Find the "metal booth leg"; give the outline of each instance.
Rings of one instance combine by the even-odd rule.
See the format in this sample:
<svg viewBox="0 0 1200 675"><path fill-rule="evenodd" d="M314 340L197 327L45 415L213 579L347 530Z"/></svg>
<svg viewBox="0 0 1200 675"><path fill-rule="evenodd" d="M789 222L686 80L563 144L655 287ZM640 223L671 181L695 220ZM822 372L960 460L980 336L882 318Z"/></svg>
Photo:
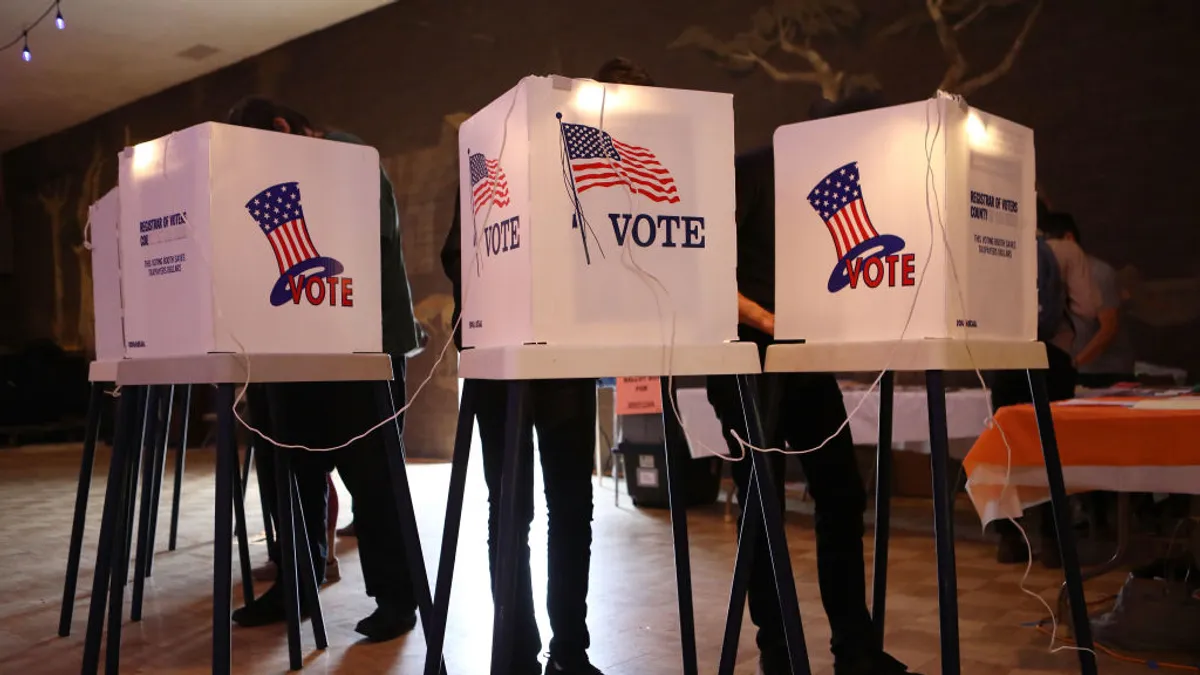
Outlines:
<svg viewBox="0 0 1200 675"><path fill-rule="evenodd" d="M99 429L104 388L102 382L92 382L91 386L86 420L86 424L72 528L69 547L58 633L59 637L66 637L70 634L79 569L83 536L86 520L87 504L94 463L95 450Z"/></svg>
<svg viewBox="0 0 1200 675"><path fill-rule="evenodd" d="M491 669L492 675L507 675L511 662L514 622L509 616L515 600L516 572L518 507L522 496L518 495L524 463L533 461L524 451L524 437L530 412L529 407L530 385L529 381L512 381L507 384L508 394L508 407L506 421L506 441L500 505L499 544L497 554L494 601L494 628Z"/></svg>
<svg viewBox="0 0 1200 675"><path fill-rule="evenodd" d="M216 402L218 427L215 479L214 548L213 568L212 667L214 673L229 673L231 669L231 568L233 530L233 484L236 472L236 445L234 441L234 422L232 410L234 399L234 384L220 384L217 388Z"/></svg>
<svg viewBox="0 0 1200 675"><path fill-rule="evenodd" d="M424 671L425 675L438 675L443 666L443 653L456 552L460 529L464 494L475 420L474 412L477 388L476 382L468 378L464 383L459 409L441 548L438 565L432 620L424 626L427 644L427 654Z"/></svg>
<svg viewBox="0 0 1200 675"><path fill-rule="evenodd" d="M119 566L120 525L124 522L127 510L125 502L129 457L135 455L133 445L136 441L139 415L144 397L141 387L125 387L118 400L114 432L114 443L103 507L96 564L94 572L81 673L85 675L94 675L98 672L100 652L107 606L107 595L115 566Z"/></svg>
<svg viewBox="0 0 1200 675"><path fill-rule="evenodd" d="M949 480L948 458L949 450L945 390L943 371L926 371L926 378L935 518L935 536L939 593L942 671L943 675L958 675L960 670L957 592L953 524L953 495Z"/></svg>
<svg viewBox="0 0 1200 675"><path fill-rule="evenodd" d="M1096 675L1097 667L1091 630L1084 593L1075 536L1070 519L1062 466L1055 433L1047 388L1045 371L1027 371L1047 473L1056 533L1064 571L1066 588L1070 604L1075 641L1079 648L1080 671L1085 675Z"/></svg>
<svg viewBox="0 0 1200 675"><path fill-rule="evenodd" d="M181 413L181 433L178 447L176 453L176 460L174 478L174 487L169 534L168 550L172 551L176 550L182 483L185 466L185 459L188 437L192 395L192 385L185 385L183 403Z"/></svg>
<svg viewBox="0 0 1200 675"><path fill-rule="evenodd" d="M875 532L872 589L872 620L878 646L882 651L884 643L890 527L890 502L892 487L892 462L893 458L892 439L894 403L894 372L888 371L883 374L879 382L880 400L878 430L877 463L875 481Z"/></svg>
<svg viewBox="0 0 1200 675"><path fill-rule="evenodd" d="M419 535L414 506L407 472L401 425L398 419L380 430L384 437L387 459L406 558L423 627L433 625L435 613ZM397 414L392 394L391 385L388 381L381 381L376 384L376 396L378 413L383 420ZM430 641L429 633L426 632L427 649ZM439 668L444 672L444 658Z"/></svg>
<svg viewBox="0 0 1200 675"><path fill-rule="evenodd" d="M688 455L686 441L679 423L675 416L675 395L669 378L663 377L661 381L661 396L663 405L664 451L668 498L672 530L683 668L684 675L697 675L698 671L689 544L688 540L686 491L679 459ZM678 450L680 455L673 457Z"/></svg>

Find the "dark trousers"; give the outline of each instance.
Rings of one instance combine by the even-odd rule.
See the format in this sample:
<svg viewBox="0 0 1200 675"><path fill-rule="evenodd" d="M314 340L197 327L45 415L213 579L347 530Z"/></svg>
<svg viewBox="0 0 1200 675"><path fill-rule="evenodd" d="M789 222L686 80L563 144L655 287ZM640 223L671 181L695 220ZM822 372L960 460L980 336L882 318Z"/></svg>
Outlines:
<svg viewBox="0 0 1200 675"><path fill-rule="evenodd" d="M1074 398L1078 374L1068 353L1050 343L1045 343L1048 360L1047 383L1048 396L1051 401L1059 401ZM993 413L1006 406L1033 403L1026 371L998 371L992 375L991 394ZM1054 539L1053 509L1048 503L1034 507L1046 545L1056 550L1058 541ZM1003 538L1016 540L1021 538L1018 528L1009 520L996 520L995 529Z"/></svg>
<svg viewBox="0 0 1200 675"><path fill-rule="evenodd" d="M345 448L329 452L278 449L262 442L263 449L255 452L260 489L272 498L267 502L273 507L275 491L274 461L277 452L290 452L317 580L323 580L328 551L327 526L328 474L336 468L351 495L361 564L368 597L405 611L416 608L410 572L405 557L383 433L395 433L389 425ZM282 443L321 447L337 446L379 422L375 393L376 383L368 382L280 384L264 387L270 434ZM405 403L404 359L394 359L393 401L398 409ZM403 415L398 420L403 429ZM271 559L279 560L277 551Z"/></svg>
<svg viewBox="0 0 1200 675"><path fill-rule="evenodd" d="M870 615L867 610L863 542L866 497L848 426L820 450L797 456L803 468L810 495L814 498L819 589L832 632L831 647L835 656L848 656L870 648L873 643ZM847 417L841 392L833 374L788 374L777 376L777 428L767 447L782 448L785 441L794 450L814 448L835 432ZM757 641L763 652L786 649L770 554L764 535L758 536L748 588L751 618L759 629ZM744 439L748 437L735 378L723 376L708 378L708 397L722 423L731 453L738 457L742 451L728 431L733 428ZM732 467L742 511L739 530L747 512L745 505L751 462L738 460ZM785 455L770 453L782 509L784 492ZM764 377L760 400L768 405L768 377ZM771 411L764 410L764 417L771 417ZM760 518L756 508L749 512Z"/></svg>
<svg viewBox="0 0 1200 675"><path fill-rule="evenodd" d="M532 381L530 385L530 417L537 434L548 515L547 567L548 571L547 608L553 634L549 650L556 660L567 663L583 657L591 642L586 624L591 542L593 457L595 446L596 383L593 379ZM515 573L514 636L513 660L514 672L534 671L542 645L534 614L528 533L533 516L532 432L524 433L525 473L519 478L517 535L520 548ZM476 411L489 496L489 558L494 582L499 531L500 497L506 435L507 382L477 381Z"/></svg>

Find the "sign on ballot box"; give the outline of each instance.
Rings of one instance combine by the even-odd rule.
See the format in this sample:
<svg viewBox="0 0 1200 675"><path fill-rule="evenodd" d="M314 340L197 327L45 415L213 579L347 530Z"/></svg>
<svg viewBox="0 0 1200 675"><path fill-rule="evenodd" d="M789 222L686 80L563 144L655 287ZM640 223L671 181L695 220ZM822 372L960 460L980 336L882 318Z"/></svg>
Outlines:
<svg viewBox="0 0 1200 675"><path fill-rule="evenodd" d="M89 230L92 264L94 322L96 357L98 361L111 361L123 359L125 351L118 234L118 223L120 216L120 205L118 189L114 188L89 208Z"/></svg>
<svg viewBox="0 0 1200 675"><path fill-rule="evenodd" d="M609 84L555 77L529 77L462 124L459 138L462 235L463 341L467 347L495 347L542 343L562 345L641 345L670 343L681 344L719 344L736 338L736 252L733 161L734 147L732 96L724 94Z"/></svg>
<svg viewBox="0 0 1200 675"><path fill-rule="evenodd" d="M380 270L380 185L378 152L370 147L207 122L125 150L120 157L120 232L127 357L195 355L217 352L274 353L345 353L381 351Z"/></svg>
<svg viewBox="0 0 1200 675"><path fill-rule="evenodd" d="M940 338L1033 341L1036 335L1036 230L1034 141L1032 130L967 106L941 93L931 100L780 127L774 136L776 215L776 335L777 339L831 342Z"/></svg>

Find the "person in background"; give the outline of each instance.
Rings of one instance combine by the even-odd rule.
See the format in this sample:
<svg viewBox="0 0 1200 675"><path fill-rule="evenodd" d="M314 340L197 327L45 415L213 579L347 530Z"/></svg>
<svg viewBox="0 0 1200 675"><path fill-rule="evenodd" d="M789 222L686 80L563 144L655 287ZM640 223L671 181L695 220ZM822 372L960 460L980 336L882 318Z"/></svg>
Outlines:
<svg viewBox="0 0 1200 675"><path fill-rule="evenodd" d="M1074 317L1076 333L1073 347L1080 385L1089 388L1106 388L1122 382L1136 382L1133 347L1127 327L1121 317L1122 293L1118 284L1116 272L1112 266L1089 253L1088 260L1091 275L1101 297L1097 317L1093 321L1079 316ZM1080 235L1074 222L1070 221L1063 237L1083 246Z"/></svg>
<svg viewBox="0 0 1200 675"><path fill-rule="evenodd" d="M591 642L587 624L587 599L590 571L593 504L593 455L595 446L596 381L592 379L530 381L531 423L537 432L548 515L547 560L547 606L552 632L545 674L601 675L586 655ZM525 474L521 476L518 508L520 551L516 572L514 645L508 671L514 675L541 675L539 657L542 644L534 613L528 532L533 516L533 466L527 463ZM499 530L501 477L504 451L507 402L506 382L475 380L475 411L483 454L485 478L489 493L489 564L494 580ZM444 271L453 284L456 347L462 348L460 318L462 303L461 196L456 192L453 221L441 254ZM595 79L603 82L652 86L654 82L644 70L626 59L616 58L602 65ZM533 454L532 434L526 429L524 453Z"/></svg>
<svg viewBox="0 0 1200 675"><path fill-rule="evenodd" d="M1069 214L1052 212L1040 200L1038 206L1039 253L1038 302L1043 307L1054 305L1053 316L1039 315L1039 338L1046 346L1048 362L1047 381L1048 398L1053 402L1075 397L1078 375L1072 355L1078 321L1096 321L1100 306L1100 292L1093 279L1087 256L1070 233L1077 230L1073 219ZM994 375L991 394L993 413L1006 406L1030 403L1032 399L1025 371L1001 371ZM1000 519L994 526L1000 536L996 561L1007 564L1022 563L1029 560L1031 552L1016 523ZM1052 568L1062 566L1050 504L1044 504L1034 508L1041 525L1043 565Z"/></svg>
<svg viewBox="0 0 1200 675"><path fill-rule="evenodd" d="M371 641L388 641L411 631L416 625L416 606L411 575L407 565L382 433L391 433L390 425L343 449L327 452L294 451L292 458L313 561L328 559L328 503L329 473L336 468L350 492L358 532L360 557L367 594L375 599L378 609L358 623L355 630ZM379 422L373 382L267 384L270 424L279 442L316 447L337 446ZM392 395L398 406L405 402L405 358L419 352L422 332L414 316L401 246L401 235L392 184L380 170L380 230L383 350L391 356L393 369ZM236 104L227 117L229 124L362 145L362 141L348 133L322 130L297 111L262 97L250 97ZM253 602L233 613L234 621L243 626L259 626L284 620L283 590L276 584ZM274 496L273 463L275 449L258 455L258 473ZM314 571L319 584L325 578L325 565ZM403 416L396 422L403 429Z"/></svg>
<svg viewBox="0 0 1200 675"><path fill-rule="evenodd" d="M832 440L819 450L799 456L815 506L818 578L822 601L830 626L835 675L900 675L908 672L907 667L880 649L874 637L871 618L867 608L863 543L866 496L848 427L836 433L847 417L840 389L834 374L796 374L780 376L781 393L778 436L766 440L769 447L815 448L832 435ZM739 338L757 343L762 357L774 338L775 278L775 213L773 148L768 146L735 159ZM748 589L751 620L758 626L759 668L762 675L775 675L793 672L788 655L766 537L758 537ZM745 423L736 381L733 377L721 376L708 379L708 397L722 423L730 454L740 458L742 451L731 430L746 438ZM862 91L833 103L826 101L814 107L812 118L829 117L877 108L883 105L880 95ZM745 508L751 462L739 461L731 464L742 510L739 531L746 515ZM783 507L785 456L772 453L777 494Z"/></svg>

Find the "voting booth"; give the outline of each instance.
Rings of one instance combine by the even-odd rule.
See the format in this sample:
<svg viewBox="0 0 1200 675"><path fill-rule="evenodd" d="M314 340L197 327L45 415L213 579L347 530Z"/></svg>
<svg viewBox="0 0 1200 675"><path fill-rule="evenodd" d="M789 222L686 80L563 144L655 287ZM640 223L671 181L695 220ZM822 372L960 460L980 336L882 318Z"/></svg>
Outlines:
<svg viewBox="0 0 1200 675"><path fill-rule="evenodd" d="M1037 335L1035 161L1032 130L967 106L944 94L926 101L780 127L774 136L776 205L776 338L812 342L872 342L905 339L964 339L1032 342Z"/></svg>
<svg viewBox="0 0 1200 675"><path fill-rule="evenodd" d="M224 352L321 354L381 351L379 157L370 147L207 122L125 150L120 157L119 187L121 279L124 302L126 354L129 358L195 355Z"/></svg>
<svg viewBox="0 0 1200 675"><path fill-rule="evenodd" d="M125 351L118 232L120 209L118 189L114 188L89 208L89 228L92 263L94 320L96 355L97 361L114 361L123 358Z"/></svg>
<svg viewBox="0 0 1200 675"><path fill-rule="evenodd" d="M532 344L571 345L656 345L670 343L673 318L675 345L719 344L737 338L733 107L731 95L573 80L556 76L527 78L462 124L459 137L462 234L463 342L466 347L505 347Z"/></svg>

